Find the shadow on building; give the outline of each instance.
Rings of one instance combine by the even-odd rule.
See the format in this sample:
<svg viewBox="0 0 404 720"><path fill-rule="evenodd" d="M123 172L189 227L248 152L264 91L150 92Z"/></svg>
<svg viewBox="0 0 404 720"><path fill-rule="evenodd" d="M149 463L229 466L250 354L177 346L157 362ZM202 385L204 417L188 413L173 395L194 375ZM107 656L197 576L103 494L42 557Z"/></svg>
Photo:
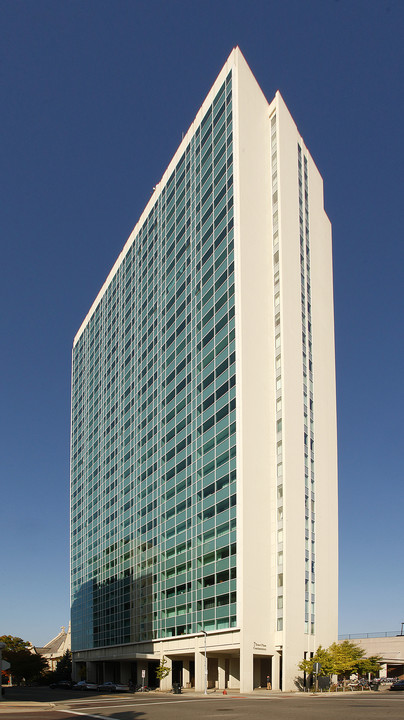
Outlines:
<svg viewBox="0 0 404 720"><path fill-rule="evenodd" d="M135 579L132 571L127 571L123 577L113 576L101 582L91 581L83 584L73 602L71 611L72 623L73 678L78 681L82 679L99 683L110 681L127 683L131 680L135 684L158 685L156 674L158 663L153 655L153 644L150 639L153 633L152 599L153 595L153 574L147 573Z"/></svg>

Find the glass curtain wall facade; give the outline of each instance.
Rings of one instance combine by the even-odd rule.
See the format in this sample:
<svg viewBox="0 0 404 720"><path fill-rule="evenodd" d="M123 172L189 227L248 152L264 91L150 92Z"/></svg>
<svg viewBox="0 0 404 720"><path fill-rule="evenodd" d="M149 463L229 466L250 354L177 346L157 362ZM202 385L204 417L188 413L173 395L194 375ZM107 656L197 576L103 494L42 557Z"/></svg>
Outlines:
<svg viewBox="0 0 404 720"><path fill-rule="evenodd" d="M235 386L234 267L232 79L230 72L155 202L73 348L71 463L71 573L72 649L94 648L236 626L236 409Z"/></svg>

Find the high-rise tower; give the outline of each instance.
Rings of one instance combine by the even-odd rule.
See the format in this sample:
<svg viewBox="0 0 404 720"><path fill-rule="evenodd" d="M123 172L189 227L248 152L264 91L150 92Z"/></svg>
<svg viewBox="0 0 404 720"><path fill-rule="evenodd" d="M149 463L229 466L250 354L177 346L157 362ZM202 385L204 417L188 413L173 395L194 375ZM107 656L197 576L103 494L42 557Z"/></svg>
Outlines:
<svg viewBox="0 0 404 720"><path fill-rule="evenodd" d="M75 671L85 662L87 679L137 681L146 670L146 682L153 685L156 665L164 655L173 668L166 685L174 680L204 688L204 645L206 637L208 684L250 690L271 678L272 688L294 689L299 659L337 638L337 453L331 228L323 207L323 181L279 93L268 103L238 48L233 50L129 238L75 338L73 350L71 478L71 568L72 646Z"/></svg>

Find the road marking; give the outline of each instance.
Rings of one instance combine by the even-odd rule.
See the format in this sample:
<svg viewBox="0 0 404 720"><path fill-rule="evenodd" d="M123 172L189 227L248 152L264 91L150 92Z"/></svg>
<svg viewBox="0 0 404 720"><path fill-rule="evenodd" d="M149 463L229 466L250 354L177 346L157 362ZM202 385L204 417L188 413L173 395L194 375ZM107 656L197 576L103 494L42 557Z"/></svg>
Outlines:
<svg viewBox="0 0 404 720"><path fill-rule="evenodd" d="M90 718L94 718L97 720L114 720L110 717L99 715L92 715L88 713L84 712L80 712L71 710L60 710L56 709L55 712L65 713L82 716Z"/></svg>
<svg viewBox="0 0 404 720"><path fill-rule="evenodd" d="M87 704L92 704L99 705L101 701L104 702L122 702L122 703L126 702L130 702L133 700L129 697L108 697L102 698L98 697L97 699L70 699L58 702L67 702L73 705L79 705L84 702Z"/></svg>
<svg viewBox="0 0 404 720"><path fill-rule="evenodd" d="M205 697L196 699L194 698L190 699L172 700L160 701L152 697L148 698L148 702L141 702L137 700L131 700L123 697L120 704L113 704L112 699L110 704L105 703L102 705L98 704L89 708L93 711L98 708L103 709L109 709L129 707L133 707L168 704L176 704L198 702L204 702L207 700L214 700L219 701L227 699L233 699L262 700L266 701L279 699L279 697L257 697L231 696L223 697L215 695L209 695ZM86 706L82 706L79 710L85 710ZM93 703L98 701L90 701L89 699L88 703L92 702ZM66 710L66 712L72 712L74 711ZM286 697L280 699L287 699ZM90 714L89 717L93 717ZM97 715L96 717L102 717Z"/></svg>
<svg viewBox="0 0 404 720"><path fill-rule="evenodd" d="M112 709L112 708L133 707L156 705L167 704L189 703L196 702L205 702L207 698L202 698L200 699L163 701L153 701L151 698L149 702L135 702L137 701L129 702L123 706L123 704L117 705L103 705L98 707ZM59 712L75 712L68 710L59 710ZM92 712L98 706L91 708ZM91 717L102 717L100 716L90 716ZM211 697L212 700L218 698ZM76 713L79 714L86 714L84 713Z"/></svg>
<svg viewBox="0 0 404 720"><path fill-rule="evenodd" d="M108 717L97 714L91 714L87 712L82 712L70 710L55 709L57 712L82 716L90 718L94 718L96 720L114 720L110 717ZM199 700L191 699L193 700L170 701L152 701L152 705L159 704L173 704L195 702L203 702L207 699L205 698ZM136 707L141 706L150 706L151 703L144 703L132 702L131 704L125 705L109 705L103 707L108 707L108 709L127 707L131 706L136 705ZM97 708L91 708L92 711Z"/></svg>

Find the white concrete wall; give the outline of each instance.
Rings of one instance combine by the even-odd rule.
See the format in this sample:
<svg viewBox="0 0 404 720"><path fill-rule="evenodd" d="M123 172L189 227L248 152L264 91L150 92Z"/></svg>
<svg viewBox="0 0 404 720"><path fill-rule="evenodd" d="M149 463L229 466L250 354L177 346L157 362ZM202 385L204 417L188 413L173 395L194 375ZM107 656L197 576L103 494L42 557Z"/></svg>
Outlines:
<svg viewBox="0 0 404 720"><path fill-rule="evenodd" d="M305 607L305 548L304 415L302 361L302 342L298 178L298 141L305 151L304 144L279 92L276 98L278 122L278 183L280 230L281 347L282 351L284 525L283 545L284 563L284 623L283 638L277 637L283 646L283 689L294 689L298 663L303 657L304 651L315 651L319 644L327 645L337 639L337 560L337 454L332 264L330 223L323 209L323 189L321 176L309 155L308 165L309 183L310 269L311 294L314 415L315 495L316 632L314 636L304 633Z"/></svg>
<svg viewBox="0 0 404 720"><path fill-rule="evenodd" d="M304 634L305 523L304 440L303 405L302 344L300 261L298 186L297 134L296 127L279 93L277 99L278 161L279 235L280 293L282 372L283 494L283 559L284 588L283 615L282 649L283 669L283 689L293 689L297 663L303 656L305 639Z"/></svg>
<svg viewBox="0 0 404 720"><path fill-rule="evenodd" d="M238 624L242 631L240 666L241 692L253 688L253 643L257 642L268 647L271 641L269 618L270 606L270 500L274 443L271 422L274 393L273 366L271 351L272 326L271 261L271 245L269 165L270 151L268 125L268 104L241 54L237 51L234 90L234 108L235 207L237 212L235 224L237 410L237 467L238 593Z"/></svg>
<svg viewBox="0 0 404 720"><path fill-rule="evenodd" d="M381 637L354 639L350 641L364 649L367 657L376 655L380 655L386 662L391 661L398 664L400 663L404 664L404 634L403 636L387 637Z"/></svg>
<svg viewBox="0 0 404 720"><path fill-rule="evenodd" d="M331 227L326 214L320 212L323 200L323 181L313 161L309 155L309 185L311 264L312 306L314 391L315 468L316 522L316 648L320 644L327 646L338 639L338 501L336 392L335 369L333 282Z"/></svg>
<svg viewBox="0 0 404 720"><path fill-rule="evenodd" d="M305 634L305 533L304 432L298 178L298 141L305 148L294 122L278 92L274 103L277 115L278 152L279 244L280 266L283 418L284 554L284 631L276 632L276 539L274 529L276 502L276 465L273 276L272 262L269 106L241 54L236 50L234 145L235 168L236 332L237 339L238 525L238 624L242 631L240 667L242 691L251 689L253 680L253 643L258 642L271 654L282 648L284 689L294 689L298 663L306 651L315 651L319 643L328 644L337 639L337 475L334 340L331 239L330 225L323 207L322 180L313 161L309 157L309 203L310 225L313 356L315 409L316 539L316 636Z"/></svg>

